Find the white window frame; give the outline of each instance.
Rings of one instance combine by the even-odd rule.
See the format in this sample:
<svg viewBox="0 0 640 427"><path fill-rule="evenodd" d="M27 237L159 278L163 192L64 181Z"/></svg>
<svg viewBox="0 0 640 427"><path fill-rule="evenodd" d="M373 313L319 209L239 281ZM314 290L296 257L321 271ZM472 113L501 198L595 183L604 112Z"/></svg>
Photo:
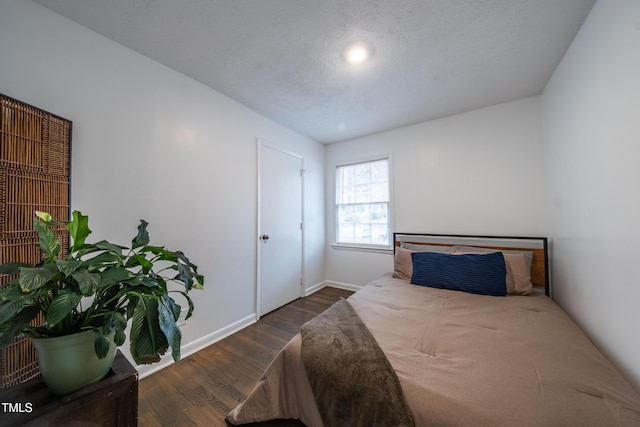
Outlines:
<svg viewBox="0 0 640 427"><path fill-rule="evenodd" d="M335 165L333 173L333 198L332 198L334 213L334 242L331 246L336 249L344 249L370 251L380 251L384 252L393 251L393 187L392 183L393 169L393 163L391 154L380 155L357 159L352 161L344 162ZM387 159L388 165L388 191L389 193L387 219L387 236L388 242L386 245L343 242L338 242L339 220L338 222L339 212L339 205L337 199L337 188L338 182L337 171L342 167L378 161Z"/></svg>

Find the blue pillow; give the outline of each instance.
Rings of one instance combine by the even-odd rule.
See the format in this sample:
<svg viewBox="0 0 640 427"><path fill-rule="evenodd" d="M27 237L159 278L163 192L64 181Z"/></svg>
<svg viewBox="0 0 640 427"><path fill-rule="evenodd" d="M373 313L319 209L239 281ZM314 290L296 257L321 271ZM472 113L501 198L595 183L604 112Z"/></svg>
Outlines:
<svg viewBox="0 0 640 427"><path fill-rule="evenodd" d="M412 257L413 269L411 279L412 284L436 288L454 290L477 294L497 296L506 296L506 267L503 254L499 252L484 254L465 254L457 255L427 252L413 252Z"/></svg>

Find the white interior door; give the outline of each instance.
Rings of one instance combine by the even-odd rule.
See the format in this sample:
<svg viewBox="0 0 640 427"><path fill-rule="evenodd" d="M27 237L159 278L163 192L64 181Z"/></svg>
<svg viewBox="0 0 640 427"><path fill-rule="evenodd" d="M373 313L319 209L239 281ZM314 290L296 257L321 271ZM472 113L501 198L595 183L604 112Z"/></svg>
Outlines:
<svg viewBox="0 0 640 427"><path fill-rule="evenodd" d="M263 315L302 296L303 277L302 254L302 157L259 141L259 184L258 273L257 312L259 316Z"/></svg>

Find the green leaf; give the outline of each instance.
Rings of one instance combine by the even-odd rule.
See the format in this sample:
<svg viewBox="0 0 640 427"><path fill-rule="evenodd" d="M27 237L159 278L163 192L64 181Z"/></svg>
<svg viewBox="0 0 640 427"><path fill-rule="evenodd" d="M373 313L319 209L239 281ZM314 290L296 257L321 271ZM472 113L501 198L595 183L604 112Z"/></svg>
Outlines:
<svg viewBox="0 0 640 427"><path fill-rule="evenodd" d="M5 288L0 288L0 304L3 301L19 299L25 296L17 284L17 280L15 280L4 284Z"/></svg>
<svg viewBox="0 0 640 427"><path fill-rule="evenodd" d="M92 258L88 258L83 261L82 267L92 270L98 270L106 267L109 268L116 266L122 265L122 257L118 254L110 252L103 252L98 254L97 254Z"/></svg>
<svg viewBox="0 0 640 427"><path fill-rule="evenodd" d="M42 221L37 218L34 218L34 228L39 235L39 243L41 251L47 256L48 260L52 260L56 258L60 251L60 243L56 237L48 224Z"/></svg>
<svg viewBox="0 0 640 427"><path fill-rule="evenodd" d="M178 271L178 275L173 278L184 283L185 289L190 290L192 285L193 281L192 279L193 275L190 269L185 265L181 263L177 263L174 268Z"/></svg>
<svg viewBox="0 0 640 427"><path fill-rule="evenodd" d="M126 338L124 331L126 329L127 323L126 319L123 314L113 311L106 314L104 318L103 333L107 335L115 330L114 341L117 347L123 344Z"/></svg>
<svg viewBox="0 0 640 427"><path fill-rule="evenodd" d="M163 247L155 246L145 246L141 251L145 253L150 252L159 257L158 260L170 261L175 263L178 259L176 255L172 252Z"/></svg>
<svg viewBox="0 0 640 427"><path fill-rule="evenodd" d="M99 359L103 359L107 356L111 344L107 337L103 335L99 329L93 328L95 336L94 346L95 352Z"/></svg>
<svg viewBox="0 0 640 427"><path fill-rule="evenodd" d="M148 224L145 220L141 219L138 228L138 232L136 236L132 241L132 248L134 249L148 244L150 240L149 235L147 229Z"/></svg>
<svg viewBox="0 0 640 427"><path fill-rule="evenodd" d="M0 325L10 321L11 319L25 307L35 305L33 298L29 295L22 294L18 288L11 288L2 293L2 300L0 300Z"/></svg>
<svg viewBox="0 0 640 427"><path fill-rule="evenodd" d="M127 248L123 246L109 242L105 240L103 240L94 244L94 246L100 249L115 253L113 254L117 254L122 255L122 250Z"/></svg>
<svg viewBox="0 0 640 427"><path fill-rule="evenodd" d="M87 296L93 295L100 284L101 279L99 273L91 273L86 270L82 269L74 272L72 276L77 282L82 295Z"/></svg>
<svg viewBox="0 0 640 427"><path fill-rule="evenodd" d="M56 325L71 313L71 312L77 307L83 296L68 289L62 289L59 293L52 301L47 311L46 316L47 322L51 328Z"/></svg>
<svg viewBox="0 0 640 427"><path fill-rule="evenodd" d="M149 272L153 267L154 266L153 262L152 262L142 255L138 254L135 254L135 256L131 258L136 260L135 261L134 265L138 265L142 268L145 273ZM130 267L129 265L126 267Z"/></svg>
<svg viewBox="0 0 640 427"><path fill-rule="evenodd" d="M166 281L163 277L158 275L159 276L154 276L153 279L158 285L160 287L165 290L167 289L167 285Z"/></svg>
<svg viewBox="0 0 640 427"><path fill-rule="evenodd" d="M159 281L149 276L143 275L139 275L126 281L128 285L136 287L143 286L147 288L152 288L156 289L161 287ZM142 290L137 290L140 292L145 292Z"/></svg>
<svg viewBox="0 0 640 427"><path fill-rule="evenodd" d="M100 287L107 287L124 281L132 277L134 275L123 267L113 268L107 269L100 273Z"/></svg>
<svg viewBox="0 0 640 427"><path fill-rule="evenodd" d="M32 320L37 317L40 311L38 307L32 305L22 309L19 313L15 315L8 321L1 324L0 329L0 348L4 348L12 343L16 337L21 336Z"/></svg>
<svg viewBox="0 0 640 427"><path fill-rule="evenodd" d="M156 299L142 298L138 298L133 312L130 335L130 352L136 363L141 364L148 364L160 361L160 356L164 354L169 346L165 335L162 331L159 324L158 307L158 303Z"/></svg>
<svg viewBox="0 0 640 427"><path fill-rule="evenodd" d="M18 262L12 262L14 263L9 263L1 265L0 266L0 274L14 275L19 273L19 268L24 267L32 267L32 265L24 263Z"/></svg>
<svg viewBox="0 0 640 427"><path fill-rule="evenodd" d="M27 267L19 268L19 279L18 279L21 289L25 292L36 290L46 285L58 274L58 270L56 264L45 264L41 266L31 268Z"/></svg>
<svg viewBox="0 0 640 427"><path fill-rule="evenodd" d="M79 268L83 261L77 260L64 260L56 259L55 263L56 263L58 270L66 276L70 276L73 272Z"/></svg>
<svg viewBox="0 0 640 427"><path fill-rule="evenodd" d="M116 257L120 259L124 259L122 253L125 247L115 244L103 240L99 242L92 244L85 243L82 247L78 247L74 248L75 254L75 258L80 258L85 259L85 256L97 252L106 252L111 253L111 256Z"/></svg>
<svg viewBox="0 0 640 427"><path fill-rule="evenodd" d="M88 216L83 215L78 211L73 211L72 216L72 220L67 223L66 227L70 234L73 244L71 252L73 252L75 248L81 247L91 232L88 225Z"/></svg>
<svg viewBox="0 0 640 427"><path fill-rule="evenodd" d="M185 291L173 291L171 292L176 292L182 294L182 295L187 302L189 307L185 317L185 320L190 318L192 314L194 309L194 305L192 300Z"/></svg>
<svg viewBox="0 0 640 427"><path fill-rule="evenodd" d="M117 346L120 346L125 342L126 338L126 334L124 333L124 329L116 329L114 337L114 341Z"/></svg>
<svg viewBox="0 0 640 427"><path fill-rule="evenodd" d="M174 253L178 259L179 259L189 266L190 267L195 271L197 270L197 266L191 262L189 260L185 254L181 251L175 251Z"/></svg>
<svg viewBox="0 0 640 427"><path fill-rule="evenodd" d="M52 217L49 213L41 211L35 211L35 215L43 221L45 222L49 222L52 221Z"/></svg>
<svg viewBox="0 0 640 427"><path fill-rule="evenodd" d="M160 304L158 304L158 311L160 328L166 337L172 350L172 356L175 361L179 361L181 356L180 354L181 340L181 332L176 323L180 313L180 308L168 295L163 295L161 298Z"/></svg>
<svg viewBox="0 0 640 427"><path fill-rule="evenodd" d="M128 319L132 319L134 315L135 310L137 307L139 299L131 297L126 307L125 318Z"/></svg>
<svg viewBox="0 0 640 427"><path fill-rule="evenodd" d="M184 253L180 251L176 251L175 254L178 259L185 264L177 263L178 277L185 285L186 290L189 291L193 288L198 289L203 289L204 281L204 276L197 274L198 267L188 259Z"/></svg>
<svg viewBox="0 0 640 427"><path fill-rule="evenodd" d="M204 289L204 277L205 276L198 274L194 276L196 283L193 284L192 289L196 289L200 290Z"/></svg>
<svg viewBox="0 0 640 427"><path fill-rule="evenodd" d="M197 267L191 263L185 264L181 262L177 262L173 268L179 272L174 278L174 280L181 281L184 285L186 290L189 291L193 288L199 289L203 289L203 276L197 274Z"/></svg>

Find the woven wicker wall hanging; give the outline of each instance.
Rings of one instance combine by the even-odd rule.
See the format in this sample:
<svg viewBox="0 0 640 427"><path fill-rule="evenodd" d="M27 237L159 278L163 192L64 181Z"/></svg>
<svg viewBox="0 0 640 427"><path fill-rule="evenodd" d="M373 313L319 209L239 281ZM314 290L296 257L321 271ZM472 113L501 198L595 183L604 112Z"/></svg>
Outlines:
<svg viewBox="0 0 640 427"><path fill-rule="evenodd" d="M34 212L38 210L49 212L56 219L68 219L70 206L70 160L71 122L47 112L0 94L0 264L11 262L37 263L41 259L37 235L33 229ZM0 389L7 388L40 376L35 353L29 341L23 338L15 341L5 349L0 350ZM64 241L63 252L68 248L67 234L63 227L56 231ZM0 285L14 278L5 276L0 278Z"/></svg>

